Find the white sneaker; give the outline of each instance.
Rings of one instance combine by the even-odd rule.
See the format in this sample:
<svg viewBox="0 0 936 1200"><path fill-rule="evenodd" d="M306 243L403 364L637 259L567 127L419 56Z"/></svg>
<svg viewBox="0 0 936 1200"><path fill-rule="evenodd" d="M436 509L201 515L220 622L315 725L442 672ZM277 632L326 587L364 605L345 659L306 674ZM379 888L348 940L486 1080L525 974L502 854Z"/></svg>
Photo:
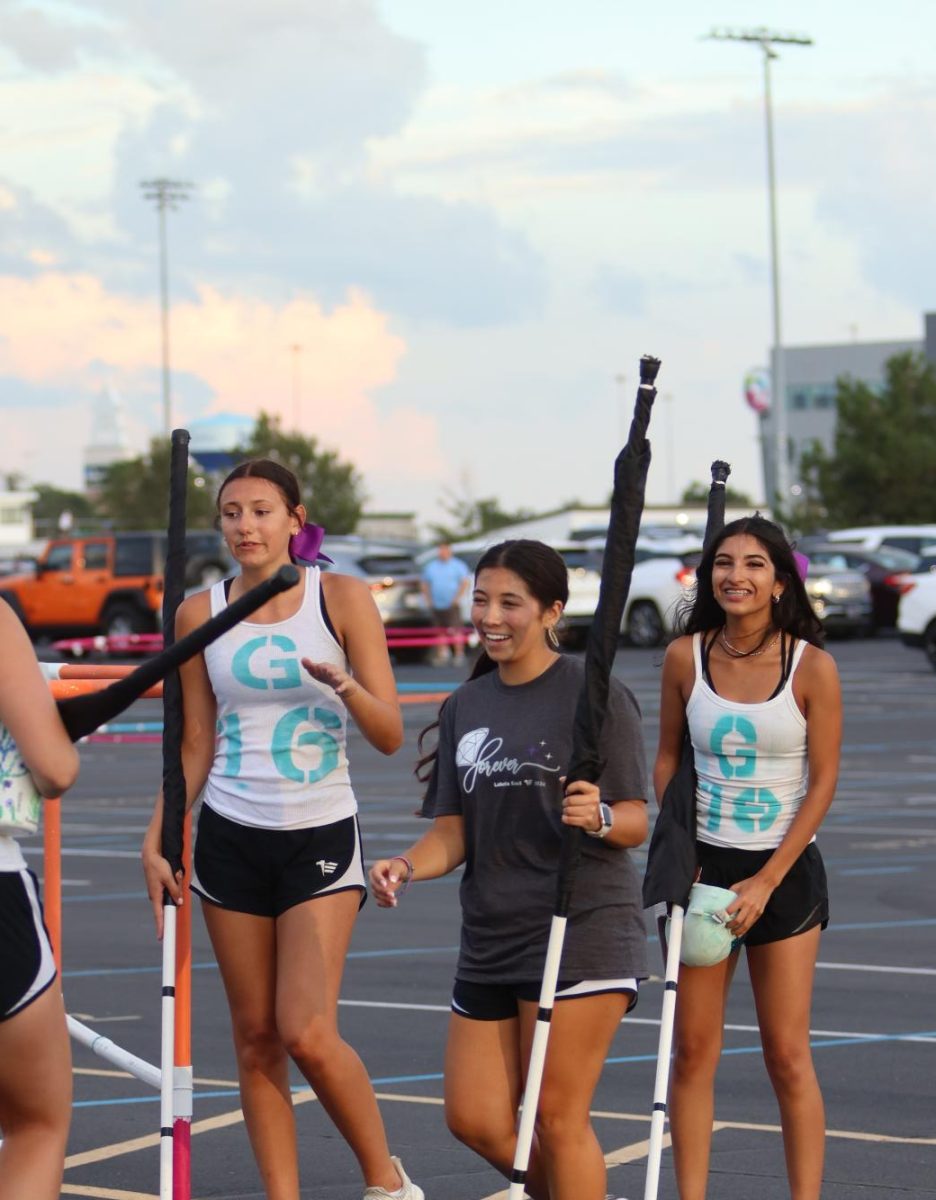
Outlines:
<svg viewBox="0 0 936 1200"><path fill-rule="evenodd" d="M426 1200L423 1189L411 1181L404 1169L399 1157L391 1156L391 1161L396 1168L403 1182L400 1188L391 1191L379 1186L367 1187L363 1194L363 1200Z"/></svg>

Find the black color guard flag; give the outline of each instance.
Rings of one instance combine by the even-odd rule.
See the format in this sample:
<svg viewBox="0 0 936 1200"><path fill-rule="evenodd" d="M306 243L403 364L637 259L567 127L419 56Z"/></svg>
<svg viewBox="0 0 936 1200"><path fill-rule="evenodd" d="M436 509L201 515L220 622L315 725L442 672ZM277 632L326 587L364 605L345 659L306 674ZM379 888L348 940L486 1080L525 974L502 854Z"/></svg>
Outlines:
<svg viewBox="0 0 936 1200"><path fill-rule="evenodd" d="M186 789L181 752L184 724L181 680L177 668L167 673L163 688L163 704L164 722L162 748L163 762L163 809L161 842L163 854L170 864L174 876L183 869L183 837L186 799ZM175 624L177 611L184 598L186 566L186 504L187 496L189 431L177 428L172 432L169 489L169 514L162 617L164 648L175 644Z"/></svg>
<svg viewBox="0 0 936 1200"><path fill-rule="evenodd" d="M183 664L275 596L295 586L300 580L299 570L291 564L280 567L275 575L252 588L215 616L157 655L143 663L131 673L102 690L90 694L71 697L57 701L60 716L71 741L78 741L124 710L150 688L161 682L169 672Z"/></svg>
<svg viewBox="0 0 936 1200"><path fill-rule="evenodd" d="M697 873L696 838L696 776L693 751L687 728L684 736L678 768L665 790L651 839L643 885L643 904L647 909L659 903L675 904L685 908L688 903L690 889ZM708 511L704 542L706 548L724 526L726 481L731 467L719 459L711 465L712 482L708 500Z"/></svg>
<svg viewBox="0 0 936 1200"><path fill-rule="evenodd" d="M585 679L575 712L568 782L580 780L596 783L604 766L598 746L606 712L610 678L631 580L651 453L646 435L656 391L654 384L661 360L645 354L640 361L640 382L627 443L616 457L609 523L597 608L588 635L585 660ZM557 914L563 915L568 912L581 838L579 829L565 827L559 871Z"/></svg>

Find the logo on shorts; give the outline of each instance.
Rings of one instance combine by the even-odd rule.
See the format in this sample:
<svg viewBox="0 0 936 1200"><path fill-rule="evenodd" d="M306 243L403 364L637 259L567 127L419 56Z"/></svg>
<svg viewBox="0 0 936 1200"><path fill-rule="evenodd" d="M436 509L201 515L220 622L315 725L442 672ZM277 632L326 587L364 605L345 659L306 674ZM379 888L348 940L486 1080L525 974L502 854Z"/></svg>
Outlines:
<svg viewBox="0 0 936 1200"><path fill-rule="evenodd" d="M322 859L316 861L315 865L319 867L323 875L330 875L334 873L338 867L339 863Z"/></svg>

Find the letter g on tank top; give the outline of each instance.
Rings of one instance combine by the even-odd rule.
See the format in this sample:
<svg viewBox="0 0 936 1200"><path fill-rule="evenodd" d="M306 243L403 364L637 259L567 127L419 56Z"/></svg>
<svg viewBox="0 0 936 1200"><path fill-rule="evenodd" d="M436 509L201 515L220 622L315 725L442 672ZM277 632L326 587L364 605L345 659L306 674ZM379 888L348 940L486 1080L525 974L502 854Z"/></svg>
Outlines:
<svg viewBox="0 0 936 1200"><path fill-rule="evenodd" d="M272 829L299 829L336 822L358 811L350 782L346 749L347 709L332 689L312 679L300 663L303 657L348 668L344 652L326 626L321 609L320 568L305 568L304 599L298 613L284 621L267 625L244 621L210 645L204 654L211 685L217 700L217 731L215 755L203 797L214 811L243 825ZM212 616L226 607L223 580L211 588Z"/></svg>
<svg viewBox="0 0 936 1200"><path fill-rule="evenodd" d="M728 700L710 689L703 676L699 633L692 637L696 677L686 710L694 753L697 778L696 803L698 840L714 845L750 850L775 848L783 839L805 795L808 781L806 722L793 696L792 681L806 645L800 640L794 649L792 669L783 689L771 699L760 703L745 703Z"/></svg>

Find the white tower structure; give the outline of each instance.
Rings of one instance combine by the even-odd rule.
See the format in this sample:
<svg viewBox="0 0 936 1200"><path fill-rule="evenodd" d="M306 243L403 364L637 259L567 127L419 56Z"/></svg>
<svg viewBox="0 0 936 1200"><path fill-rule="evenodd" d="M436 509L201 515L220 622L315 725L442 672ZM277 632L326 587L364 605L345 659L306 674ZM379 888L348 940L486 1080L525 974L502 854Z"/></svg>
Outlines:
<svg viewBox="0 0 936 1200"><path fill-rule="evenodd" d="M123 402L113 386L107 385L95 401L93 407L90 439L85 448L83 473L86 492L92 495L99 490L106 468L113 464L134 457L126 432Z"/></svg>

